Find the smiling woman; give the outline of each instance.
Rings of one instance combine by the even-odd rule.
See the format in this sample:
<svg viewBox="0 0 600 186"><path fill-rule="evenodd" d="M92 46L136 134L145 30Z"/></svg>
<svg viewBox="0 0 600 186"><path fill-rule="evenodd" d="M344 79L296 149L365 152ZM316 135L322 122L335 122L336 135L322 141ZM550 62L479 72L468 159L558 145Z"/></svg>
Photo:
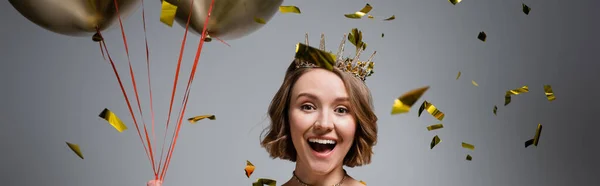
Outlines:
<svg viewBox="0 0 600 186"><path fill-rule="evenodd" d="M324 38L322 34L320 50L298 43L296 58L288 68L283 83L271 102L268 112L271 120L271 124L261 144L268 152L272 158L277 158L297 162L291 178L283 186L336 185L352 186L362 184L347 174L342 166L353 167L365 165L371 163L372 149L377 140L377 118L374 114L371 95L364 81L372 72L373 63L370 58L367 62L358 62L359 54L354 59L342 58L345 35L338 51L337 59L324 51ZM321 56L331 56L330 60ZM307 55L302 57L299 53ZM363 51L359 49L358 54Z"/></svg>

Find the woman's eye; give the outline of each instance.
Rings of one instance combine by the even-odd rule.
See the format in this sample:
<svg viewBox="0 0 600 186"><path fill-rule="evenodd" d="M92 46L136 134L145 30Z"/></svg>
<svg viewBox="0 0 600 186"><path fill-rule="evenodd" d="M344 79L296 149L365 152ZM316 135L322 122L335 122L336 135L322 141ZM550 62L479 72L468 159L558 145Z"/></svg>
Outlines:
<svg viewBox="0 0 600 186"><path fill-rule="evenodd" d="M344 114L348 113L348 109L344 108L337 108L335 111L339 113Z"/></svg>
<svg viewBox="0 0 600 186"><path fill-rule="evenodd" d="M302 105L301 108L303 110L311 110L315 108L311 105Z"/></svg>

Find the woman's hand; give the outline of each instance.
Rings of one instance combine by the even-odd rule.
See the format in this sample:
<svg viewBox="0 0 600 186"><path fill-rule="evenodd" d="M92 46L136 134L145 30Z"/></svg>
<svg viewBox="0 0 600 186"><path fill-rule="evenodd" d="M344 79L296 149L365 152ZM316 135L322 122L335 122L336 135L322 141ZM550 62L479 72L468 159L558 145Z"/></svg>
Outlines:
<svg viewBox="0 0 600 186"><path fill-rule="evenodd" d="M147 186L162 186L162 181L158 180L149 180L151 181L147 182Z"/></svg>

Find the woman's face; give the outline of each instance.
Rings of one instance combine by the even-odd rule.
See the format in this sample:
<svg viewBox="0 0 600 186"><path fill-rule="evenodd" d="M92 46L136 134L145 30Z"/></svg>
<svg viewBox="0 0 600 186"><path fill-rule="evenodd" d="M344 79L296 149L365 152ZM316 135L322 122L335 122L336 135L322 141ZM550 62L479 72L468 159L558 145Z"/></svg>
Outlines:
<svg viewBox="0 0 600 186"><path fill-rule="evenodd" d="M297 152L297 162L303 166L318 174L325 174L342 165L344 158L353 144L356 127L356 122L350 110L350 104L345 86L341 78L332 72L324 69L316 68L302 75L293 86L290 99L289 120L292 139L295 148Z"/></svg>

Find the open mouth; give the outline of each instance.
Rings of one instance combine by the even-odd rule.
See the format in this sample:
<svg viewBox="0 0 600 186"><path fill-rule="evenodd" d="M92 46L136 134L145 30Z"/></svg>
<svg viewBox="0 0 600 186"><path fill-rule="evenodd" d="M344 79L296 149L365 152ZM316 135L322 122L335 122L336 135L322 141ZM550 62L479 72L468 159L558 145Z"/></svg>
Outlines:
<svg viewBox="0 0 600 186"><path fill-rule="evenodd" d="M337 143L335 140L321 139L312 138L308 140L308 142L309 146L315 151L319 153L327 153L333 150L335 147Z"/></svg>

